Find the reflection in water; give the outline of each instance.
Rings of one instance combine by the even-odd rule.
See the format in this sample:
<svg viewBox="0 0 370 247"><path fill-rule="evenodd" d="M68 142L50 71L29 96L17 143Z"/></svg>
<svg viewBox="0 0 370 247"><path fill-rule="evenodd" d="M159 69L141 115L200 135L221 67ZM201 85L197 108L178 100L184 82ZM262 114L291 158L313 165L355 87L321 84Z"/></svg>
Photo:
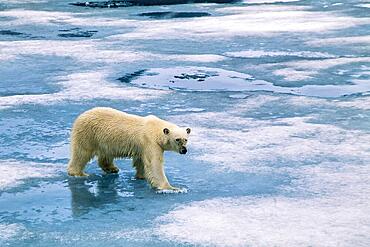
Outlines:
<svg viewBox="0 0 370 247"><path fill-rule="evenodd" d="M104 207L106 205L116 203L118 202L119 198L123 194L119 193L120 189L119 187L122 182L119 178L119 174L110 174L112 175L96 176L92 175L87 178L76 178L70 177L68 180L68 186L71 192L71 197L72 199L71 204L73 217L77 217L88 213L91 209ZM125 196L130 196L130 194L126 192Z"/></svg>

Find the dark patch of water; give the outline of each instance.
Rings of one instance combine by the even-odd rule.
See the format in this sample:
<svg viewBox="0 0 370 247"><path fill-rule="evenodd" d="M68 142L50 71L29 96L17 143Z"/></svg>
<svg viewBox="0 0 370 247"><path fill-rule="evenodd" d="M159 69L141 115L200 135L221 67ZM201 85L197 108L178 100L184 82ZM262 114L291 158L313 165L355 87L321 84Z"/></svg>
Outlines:
<svg viewBox="0 0 370 247"><path fill-rule="evenodd" d="M0 35L3 36L13 36L25 38L28 38L33 37L31 35L16 31L10 30L0 30Z"/></svg>
<svg viewBox="0 0 370 247"><path fill-rule="evenodd" d="M72 29L68 29L58 30L62 33L58 34L59 37L68 38L85 38L92 37L95 33L99 32L95 30L90 30L84 31L79 28L70 28Z"/></svg>
<svg viewBox="0 0 370 247"><path fill-rule="evenodd" d="M165 11L163 12L149 12L138 14L138 16L142 16L147 17L154 19L165 19L184 18L203 17L207 16L211 16L211 14L206 12L177 12Z"/></svg>
<svg viewBox="0 0 370 247"><path fill-rule="evenodd" d="M10 30L0 30L0 35L8 35L13 36L24 35L23 33Z"/></svg>
<svg viewBox="0 0 370 247"><path fill-rule="evenodd" d="M145 69L141 69L143 70L136 71L132 73L125 74L125 75L117 79L120 81L124 83L129 83L133 80L136 79L141 76L148 70Z"/></svg>
<svg viewBox="0 0 370 247"><path fill-rule="evenodd" d="M69 3L72 5L85 7L98 8L117 8L121 7L138 6L143 6L164 5L187 4L190 3L231 3L240 2L236 0L126 0L120 1L122 0L116 0L118 1L85 2L81 2Z"/></svg>

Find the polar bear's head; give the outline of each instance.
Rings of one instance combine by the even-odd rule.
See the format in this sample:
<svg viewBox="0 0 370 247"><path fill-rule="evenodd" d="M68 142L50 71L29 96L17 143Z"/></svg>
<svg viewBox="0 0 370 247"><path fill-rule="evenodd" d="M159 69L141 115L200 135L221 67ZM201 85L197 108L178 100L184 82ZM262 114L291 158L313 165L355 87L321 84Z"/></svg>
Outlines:
<svg viewBox="0 0 370 247"><path fill-rule="evenodd" d="M165 128L164 127L163 132L166 138L166 142L165 149L173 151L178 152L181 154L185 154L187 153L187 149L186 144L187 146L188 137L192 129L188 128L181 128L177 127L177 128Z"/></svg>

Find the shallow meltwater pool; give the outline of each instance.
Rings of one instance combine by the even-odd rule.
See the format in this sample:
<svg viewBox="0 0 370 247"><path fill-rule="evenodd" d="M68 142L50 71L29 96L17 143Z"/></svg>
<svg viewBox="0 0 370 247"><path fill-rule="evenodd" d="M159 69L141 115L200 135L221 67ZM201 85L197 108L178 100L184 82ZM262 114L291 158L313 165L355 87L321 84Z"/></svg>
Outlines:
<svg viewBox="0 0 370 247"><path fill-rule="evenodd" d="M228 4L205 3L176 5L132 6L106 7L109 1L101 2L102 7L71 5L77 1L43 0L13 0L0 2L0 246L314 246L370 246L370 10L369 1L246 0ZM187 155L165 152L165 170L171 185L182 188L186 193L161 194L151 189L144 180L137 180L129 159L116 160L119 174L103 174L95 159L90 162L86 171L90 176L83 178L68 177L66 170L69 159L70 130L76 117L83 112L97 106L112 107L129 113L144 116L152 114L181 126L191 128Z"/></svg>

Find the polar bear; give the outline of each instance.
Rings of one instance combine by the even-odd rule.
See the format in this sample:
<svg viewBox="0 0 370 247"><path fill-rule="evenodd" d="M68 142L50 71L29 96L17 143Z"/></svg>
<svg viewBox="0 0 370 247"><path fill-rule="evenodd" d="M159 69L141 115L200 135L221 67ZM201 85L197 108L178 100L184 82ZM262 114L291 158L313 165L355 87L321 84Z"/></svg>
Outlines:
<svg viewBox="0 0 370 247"><path fill-rule="evenodd" d="M113 163L113 158L133 158L132 163L136 170L136 178L141 179L146 179L153 188L160 190L180 190L171 186L168 181L164 172L164 151L173 151L183 154L187 154L187 140L191 131L190 128L181 128L174 124L152 115L144 117L128 114L112 108L104 107L97 107L82 113L75 121L72 129L71 138L71 158L68 167L68 174L72 176L88 176L84 171L85 166L94 156L98 156L98 165L107 173L118 173L119 169Z"/></svg>

